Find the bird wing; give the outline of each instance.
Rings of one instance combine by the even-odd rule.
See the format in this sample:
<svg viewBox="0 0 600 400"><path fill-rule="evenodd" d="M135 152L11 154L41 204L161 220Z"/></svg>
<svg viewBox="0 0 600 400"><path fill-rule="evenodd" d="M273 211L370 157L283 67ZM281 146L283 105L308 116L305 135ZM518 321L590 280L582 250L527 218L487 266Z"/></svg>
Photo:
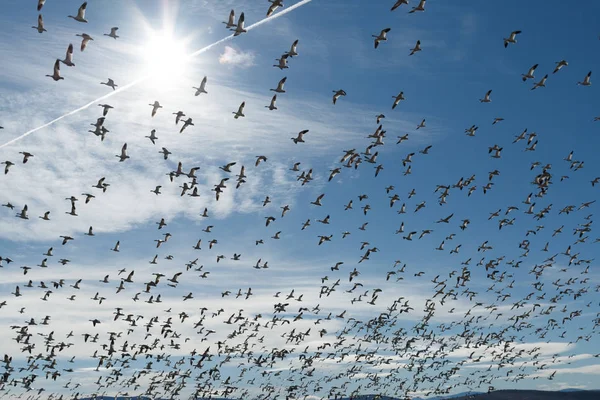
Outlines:
<svg viewBox="0 0 600 400"><path fill-rule="evenodd" d="M85 18L85 13L87 5L87 1L83 3L78 10L78 16L82 18Z"/></svg>

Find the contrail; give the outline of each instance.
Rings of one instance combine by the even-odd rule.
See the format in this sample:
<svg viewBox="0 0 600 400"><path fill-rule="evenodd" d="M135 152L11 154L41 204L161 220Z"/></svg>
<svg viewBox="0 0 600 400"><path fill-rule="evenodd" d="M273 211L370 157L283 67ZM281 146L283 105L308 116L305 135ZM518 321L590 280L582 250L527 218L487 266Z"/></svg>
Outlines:
<svg viewBox="0 0 600 400"><path fill-rule="evenodd" d="M65 118L86 109L95 104L137 85L153 76L152 73L141 77L128 84L123 86L116 90L98 98L76 109L58 117L42 125L32 129L13 139L1 145L0 144L0 149L8 146L28 136ZM301 0L301 1L269 17L263 19L245 28L248 32L249 31L265 23L276 19L312 1L313 0ZM233 34L196 51L187 56L188 59L198 56L215 47L234 38Z"/></svg>

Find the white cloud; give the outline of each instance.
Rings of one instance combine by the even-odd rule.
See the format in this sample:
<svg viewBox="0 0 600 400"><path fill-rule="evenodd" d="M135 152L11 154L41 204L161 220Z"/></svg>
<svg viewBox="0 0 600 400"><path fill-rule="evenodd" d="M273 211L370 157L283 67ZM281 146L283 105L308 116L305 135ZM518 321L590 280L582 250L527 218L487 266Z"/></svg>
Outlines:
<svg viewBox="0 0 600 400"><path fill-rule="evenodd" d="M234 48L230 46L225 46L223 53L219 57L219 63L243 68L247 68L256 64L254 62L255 56L252 52L245 52Z"/></svg>

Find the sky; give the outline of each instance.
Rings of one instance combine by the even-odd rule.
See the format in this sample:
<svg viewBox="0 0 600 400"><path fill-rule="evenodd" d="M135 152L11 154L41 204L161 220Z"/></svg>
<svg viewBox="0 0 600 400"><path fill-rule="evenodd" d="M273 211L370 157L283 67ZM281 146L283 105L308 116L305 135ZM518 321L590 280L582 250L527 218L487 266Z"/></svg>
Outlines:
<svg viewBox="0 0 600 400"><path fill-rule="evenodd" d="M13 358L0 364L2 393L9 399L23 394L78 399L96 393L182 398L194 395L239 398L333 398L337 395L379 393L400 398L497 389L599 389L599 235L593 230L600 184L598 121L600 107L595 82L600 42L594 17L600 10L596 1L579 2L579 7L553 0L542 2L426 1L425 11L408 12L419 4L413 0L390 12L394 1L289 0L266 19L269 2L260 0L88 1L84 23L72 20L82 2L49 0L38 14L35 1L3 0L0 15L0 160L14 163L0 178L0 204L15 207L0 207L0 353ZM234 38L224 24L232 8L237 20L243 10L248 31ZM180 161L184 172L197 167L197 198L181 192L193 180L182 175L169 179ZM56 58L64 60L68 44L74 44L72 68L61 62L59 82L50 78ZM108 130L103 141L92 131L103 110L98 104L112 105L102 125ZM273 65L297 41L297 51L283 71ZM545 171L552 176L544 195L533 180ZM285 93L277 93L276 110L267 109L279 81L285 77ZM375 49L373 36L388 27L387 39ZM218 200L213 189L224 178L229 178ZM32 30L41 12L46 32ZM362 162L345 168L351 150ZM80 51L82 32L94 38ZM156 286L147 288L157 272L164 275ZM536 63L534 79L520 79ZM205 76L207 93L194 94ZM393 110L394 97L402 92L405 99ZM515 44L502 41L519 29ZM118 85L115 91L103 84L109 77ZM129 159L118 162L125 142ZM242 165L247 177L235 188ZM242 101L245 117L233 118ZM290 140L308 129L301 144ZM76 216L70 215L72 196L76 197ZM332 97L339 89L346 93L333 104ZM188 116L195 123L179 133ZM591 85L579 85L591 70ZM531 88L547 74L545 87ZM94 187L103 176L106 192ZM118 26L117 40L105 35ZM409 56L418 39L422 50ZM26 204L28 219L17 218ZM561 59L569 64L552 73ZM166 161L160 151L164 147L171 153ZM176 112L187 115L176 125ZM234 162L230 173L219 168ZM154 101L162 105L152 117ZM22 151L33 155L24 164ZM167 281L179 272L178 284ZM489 89L491 102L481 102ZM63 246L61 236L74 238ZM474 137L464 133L477 126ZM155 129L156 143L147 138ZM525 140L514 141L526 129Z"/></svg>

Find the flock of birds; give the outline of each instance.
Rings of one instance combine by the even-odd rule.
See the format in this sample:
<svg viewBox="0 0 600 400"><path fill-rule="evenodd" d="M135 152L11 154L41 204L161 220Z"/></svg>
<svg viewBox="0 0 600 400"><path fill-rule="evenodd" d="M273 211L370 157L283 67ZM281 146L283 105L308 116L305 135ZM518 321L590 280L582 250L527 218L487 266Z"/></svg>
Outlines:
<svg viewBox="0 0 600 400"><path fill-rule="evenodd" d="M593 216L580 214L596 203L596 199L560 207L558 214L577 218L571 227L545 227L541 221L556 212L550 199L558 165L533 160L530 167L532 191L519 204L510 202L488 215L501 232L518 225L524 234L518 240L519 260L494 255L494 245L485 239L470 253L458 242L473 221L445 211L450 197L493 193L494 180L502 173L497 169L433 186L442 215L432 223L436 226L452 226L456 231L442 237L434 251L448 252L452 269L450 273L421 270L398 260L381 277L382 285L399 285L390 291L394 298L382 311L368 319L354 318L352 307L358 303L381 306L383 289L360 282L361 271L380 250L365 240L358 244L362 256L357 260L339 260L316 281L319 304L308 304L302 292L274 293L271 315L245 313L243 309L230 314L217 303L191 314L173 307L140 316L127 312L131 302L162 303L163 291L175 289L185 279L193 282L195 272L202 279L210 279L209 258L189 260L176 274L129 270L107 271L100 283L113 285L91 298L101 306L108 296L123 300L112 314L127 327L119 331L104 331L105 321L90 311L89 327L59 338L52 328L52 316L32 317L36 310L18 309L26 320L11 326L14 353L2 356L1 393L38 398L78 400L86 395L143 395L155 398L181 398L186 391L197 397L274 398L298 399L316 395L331 398L370 392L402 396L417 392L427 395L445 395L460 387L487 388L501 378L515 383L561 362L558 353L541 363L541 347L524 348L526 341L543 341L559 332L572 343L597 340L600 315L589 317L587 328L569 329L569 324L586 313L586 308L575 309L576 300L585 298L589 309L600 290L588 276L592 261L581 254L587 243L600 243L600 238L591 239ZM82 279L58 278L50 283L36 281L36 268L52 268L51 260L56 257L63 266L74 261L60 257L60 248L79 238L67 233L43 253L43 260L36 266L21 266L24 281L0 302L0 313L19 304L20 297L41 296L40 301L52 301L59 293L78 303L77 293L88 283ZM322 173L329 183L345 172L373 166L376 179L384 167L377 159L386 135L383 113L372 117L378 128L368 135L364 150L343 149L336 166L327 172L300 168L301 161L289 166L301 188ZM334 205L351 214L355 208L367 218L372 208L390 208L394 215L417 213L428 205L425 200L410 200L418 195L413 188L405 197L394 182L378 189L388 197L382 204L369 204L370 193L363 193L343 204ZM260 153L250 169L233 161L219 167L225 175L211 190L216 200L232 185L240 191L253 170L268 162L268 156ZM423 277L430 277L431 291L417 323L405 329L406 316L417 314L410 300L401 295L403 281ZM98 378L92 391L83 393L75 373L76 358L62 355L72 347L89 348ZM179 196L202 197L197 180L199 166L186 170L180 161L176 170L166 171ZM110 190L110 177L101 177L80 195L67 197L70 207L66 213L77 218L78 205L101 200L101 194ZM551 240L542 245L533 238L550 230L552 239L569 229L573 235L569 245L539 262L528 263L530 251L554 252ZM272 210L270 194L265 193L263 208L271 211L264 219L267 231L292 211L288 203ZM437 229L410 227L401 222L395 233L408 242L435 235ZM401 161L404 177L433 150L430 144L417 153L411 151ZM540 138L526 129L512 140L511 147L525 142L524 150L534 156ZM112 105L99 104L103 112L89 131L103 140L109 131L105 124ZM5 175L12 167L27 168L42 156L20 151L21 162L3 161ZM451 307L452 322L439 322L440 309L461 299L470 306L460 314ZM336 292L347 296L346 310L337 314L327 310L327 298ZM530 279L526 296L515 294L515 274L526 267ZM571 150L562 161L577 180L584 163ZM60 64L73 67L73 44L69 45L65 58L55 60L52 80L62 80ZM2 205L16 217L28 221L31 212L26 204L13 205L8 198ZM224 24L236 36L245 32L243 12L236 22L234 9ZM222 298L232 296L248 301L254 294L251 288L234 290L223 283ZM289 60L299 55L297 39L273 67L287 70ZM355 232L347 231L316 236L315 246L350 237ZM183 111L175 111L175 123L180 134L195 123ZM327 207L327 194L335 188L327 183L327 189L306 206L318 209ZM189 244L195 250L214 250L221 241L200 239ZM276 111L277 96L285 93L286 76L271 91L275 92L267 108ZM310 217L297 229L304 231L314 224L330 226L330 214L314 221ZM505 158L505 145L494 144L487 147L491 159ZM373 36L375 49L390 39L390 27ZM0 267L9 269L21 255L1 254ZM154 240L153 253L174 237L167 231ZM86 24L86 1L70 19ZM62 383L62 390L46 394L45 379ZM294 144L309 143L307 128L291 138ZM489 285L484 294L471 287L473 276ZM243 254L217 255L215 264L226 258L243 264ZM269 0L267 18L283 5L282 0ZM130 159L126 142L115 156L122 163ZM274 329L286 343L274 348L269 339ZM518 29L503 39L504 47L517 44ZM208 96L206 75L193 94ZM550 286L542 281L550 269L560 275ZM396 109L405 98L403 91L392 97L391 110ZM521 76L523 81L534 81L537 63ZM157 101L149 103L151 119L164 107ZM348 367L331 375L326 366L331 362ZM333 105L348 94L342 89L333 90ZM42 210L38 218L51 223L54 211ZM261 259L250 265L259 270L269 269L268 261ZM244 101L232 114L235 119L244 118ZM184 356L171 355L192 343L194 349ZM82 32L81 52L94 38ZM468 356L456 361L451 354L468 348ZM421 0L409 12L424 12L426 0ZM473 125L464 131L467 137L474 137L479 126ZM181 294L182 302L195 301L193 292ZM591 71L577 84L591 86ZM332 321L342 325L336 332L324 328ZM159 152L166 161L173 153L163 146ZM210 222L210 210L204 206L199 215ZM46 33L41 13L35 30ZM566 60L559 60L553 74L568 66ZM146 137L155 145L158 139L155 128ZM161 232L169 223L162 217L156 224ZM408 4L408 0L397 0L390 11ZM490 103L492 90L488 90L479 102ZM547 74L530 89L545 87ZM587 181L593 187L600 186L600 175ZM420 40L409 52L411 56L422 50ZM196 336L181 333L185 326L192 326ZM409 140L409 134L398 136L397 146ZM160 184L149 192L157 196L163 194ZM159 253L148 257L153 267L160 258ZM117 39L117 26L104 35ZM115 81L109 79L101 84L116 89ZM122 245L118 240L110 250L119 253ZM270 239L280 240L282 232L276 229ZM486 363L487 368L469 368L477 362ZM203 231L210 234L216 226L210 224ZM41 12L46 0L39 0L37 9ZM415 130L427 128L424 118ZM143 340L133 342L131 338L140 333ZM366 232L369 220L357 228ZM497 299L486 305L481 297ZM85 235L96 236L91 225ZM312 325L303 330L299 326L307 321ZM499 116L491 124L504 121ZM261 237L254 244L265 244Z"/></svg>

